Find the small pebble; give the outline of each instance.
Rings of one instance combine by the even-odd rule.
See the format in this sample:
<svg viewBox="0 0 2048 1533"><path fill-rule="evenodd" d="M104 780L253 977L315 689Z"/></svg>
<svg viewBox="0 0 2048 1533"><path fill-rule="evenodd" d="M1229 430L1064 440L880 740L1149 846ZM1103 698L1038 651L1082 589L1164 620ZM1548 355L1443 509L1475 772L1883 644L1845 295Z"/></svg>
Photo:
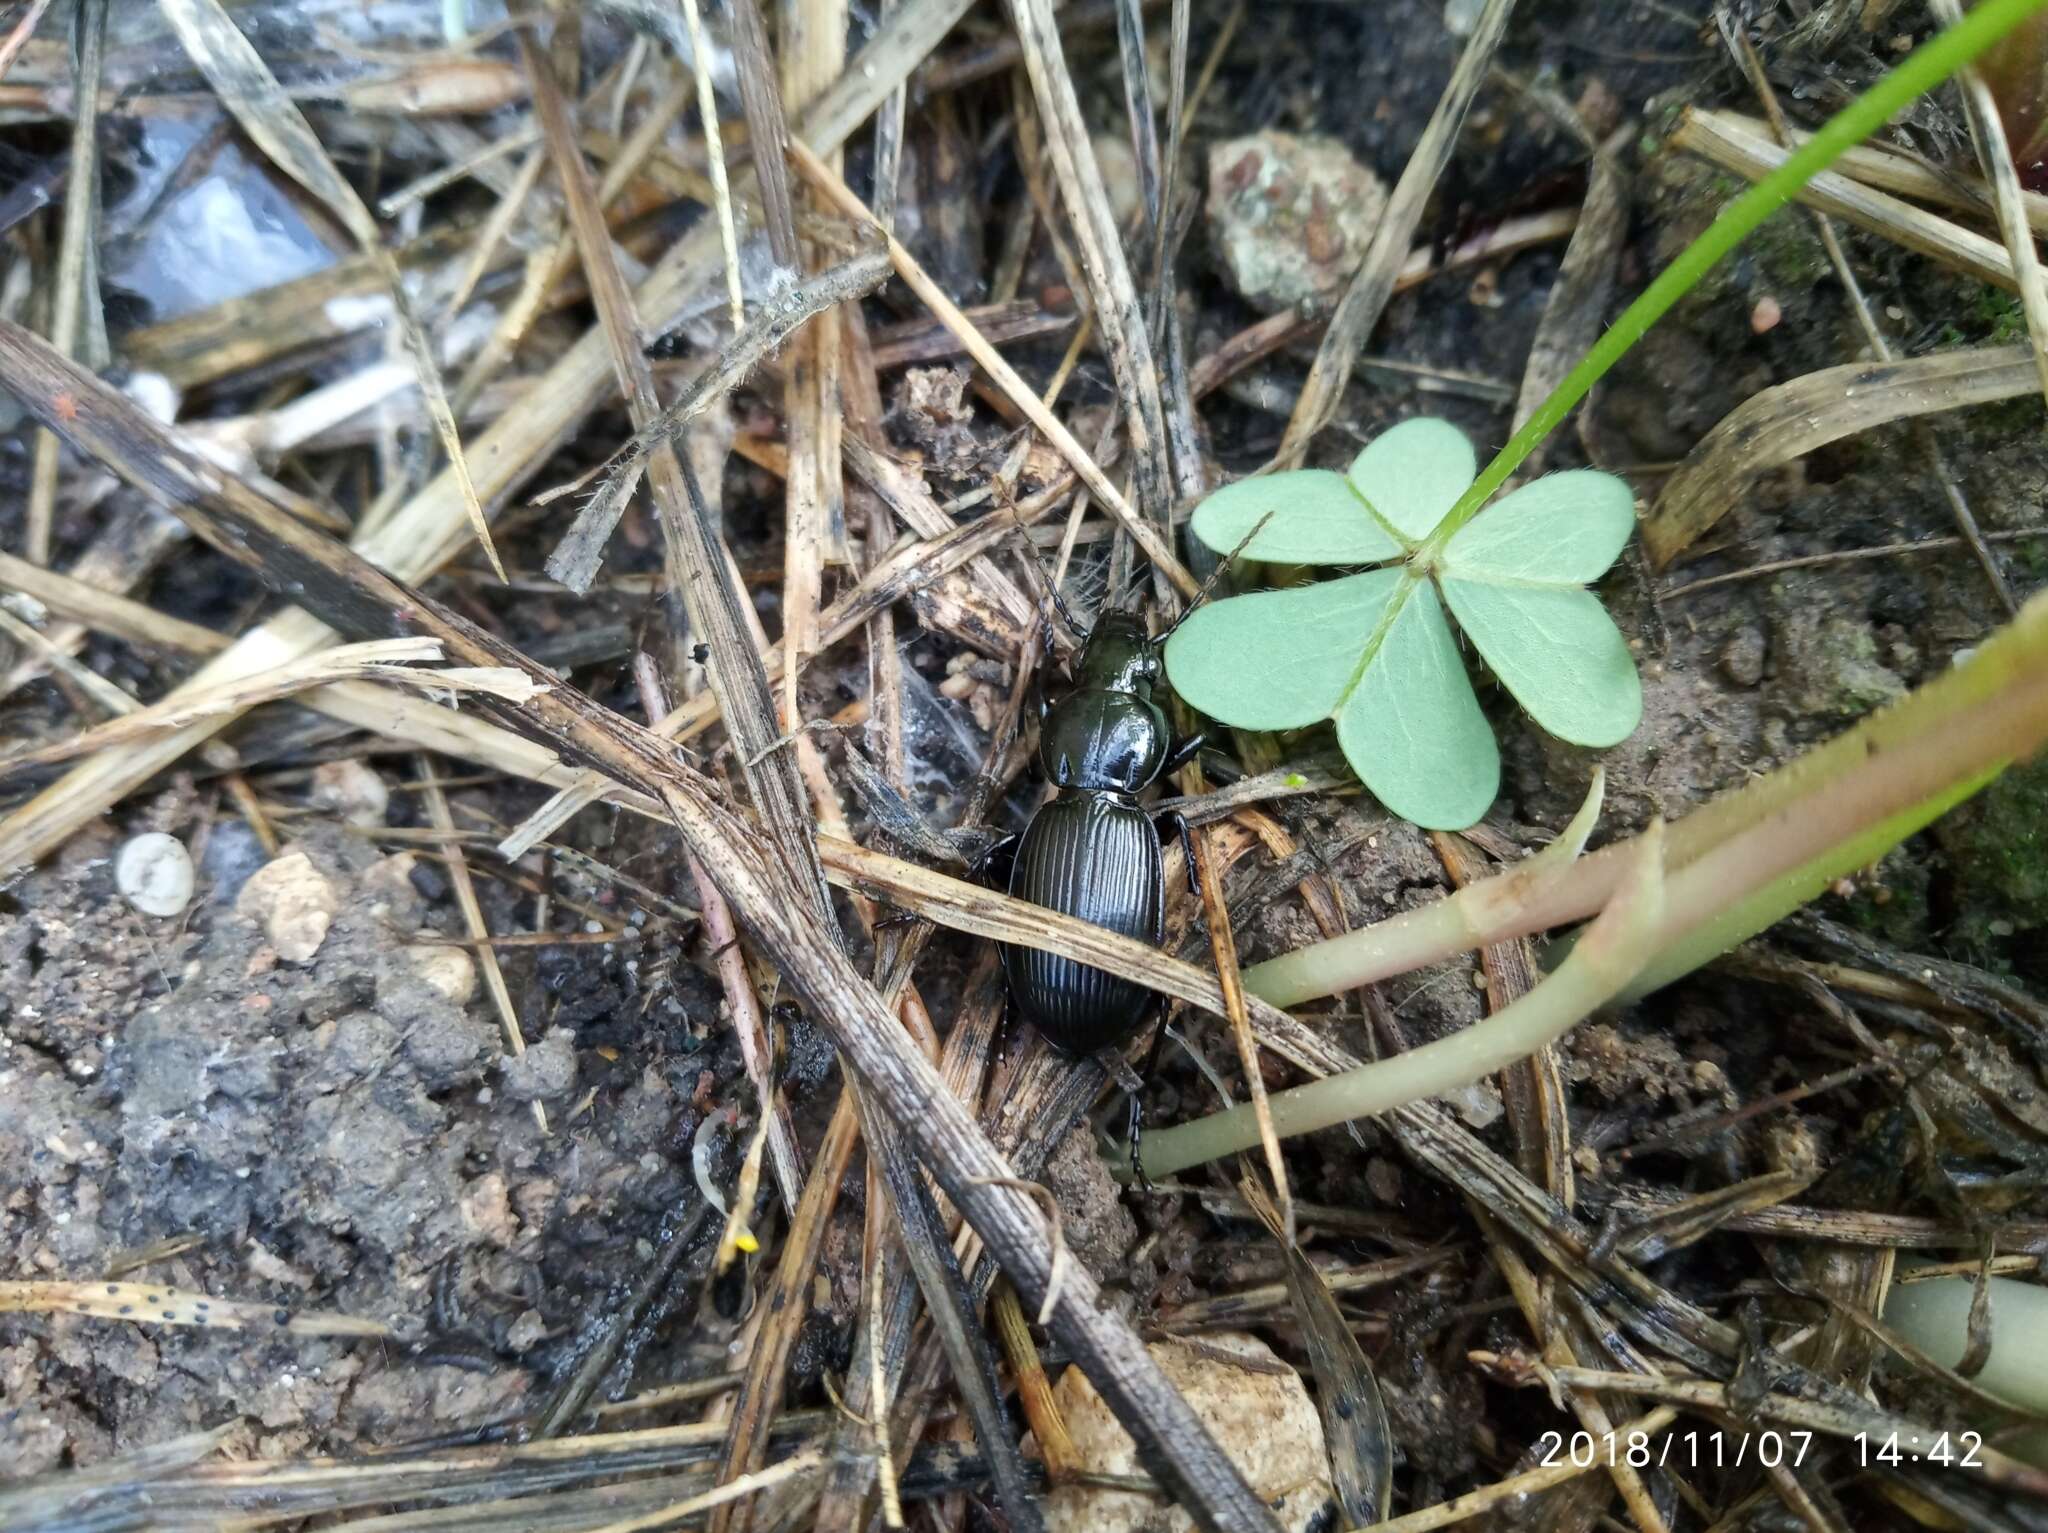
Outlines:
<svg viewBox="0 0 2048 1533"><path fill-rule="evenodd" d="M1766 295L1757 301L1752 310L1750 321L1753 332L1760 335L1776 327L1783 318L1781 304L1773 297Z"/></svg>
<svg viewBox="0 0 2048 1533"><path fill-rule="evenodd" d="M271 861L248 879L236 901L236 913L260 924L271 947L287 962L303 963L311 959L323 943L332 920L340 908L339 894L303 852L289 852Z"/></svg>
<svg viewBox="0 0 2048 1533"><path fill-rule="evenodd" d="M173 836L160 832L149 832L132 837L121 848L115 860L115 879L118 890L133 908L145 915L164 918L180 915L189 905L194 887L194 868L186 847Z"/></svg>

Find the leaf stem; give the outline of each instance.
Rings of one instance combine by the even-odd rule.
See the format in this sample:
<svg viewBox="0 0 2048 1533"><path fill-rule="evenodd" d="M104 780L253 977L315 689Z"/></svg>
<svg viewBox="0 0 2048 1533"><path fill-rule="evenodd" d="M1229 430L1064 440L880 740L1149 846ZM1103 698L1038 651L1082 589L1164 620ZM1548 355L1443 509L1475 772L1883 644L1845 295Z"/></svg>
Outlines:
<svg viewBox="0 0 2048 1533"><path fill-rule="evenodd" d="M1485 505L1511 474L1650 327L1756 227L1841 154L1867 138L1903 108L1953 74L2045 5L2048 0L1981 0L1958 23L1937 33L1826 123L1778 168L1739 197L1646 288L1544 401L1452 507L1414 558L1418 567L1430 568L1450 537Z"/></svg>

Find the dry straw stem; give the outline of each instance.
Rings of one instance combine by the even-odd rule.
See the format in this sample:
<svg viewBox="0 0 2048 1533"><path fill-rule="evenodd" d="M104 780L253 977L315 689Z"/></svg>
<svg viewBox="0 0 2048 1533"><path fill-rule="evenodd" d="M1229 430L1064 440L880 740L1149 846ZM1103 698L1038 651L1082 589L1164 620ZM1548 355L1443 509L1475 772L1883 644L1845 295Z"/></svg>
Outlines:
<svg viewBox="0 0 2048 1533"><path fill-rule="evenodd" d="M2008 253L2032 344L2031 349L2044 399L2048 399L2048 276L2044 276L2025 208L2017 166L2005 132L1998 103L1978 68L1970 65L1960 72L1956 79L1981 165L1989 184L1996 223ZM1959 26L1963 18L1959 0L1931 0L1931 9L1944 26Z"/></svg>
<svg viewBox="0 0 2048 1533"><path fill-rule="evenodd" d="M1821 567L1839 563L1883 559L1968 548L1975 552L1976 542L1963 536L1941 536L1770 561L1661 589L1660 596L1667 601L1723 585L1797 569ZM2048 538L2048 525L2000 530L1981 536L1985 544Z"/></svg>
<svg viewBox="0 0 2048 1533"><path fill-rule="evenodd" d="M1591 346L1604 324L1630 211L1630 181L1620 159L1630 128L1618 129L1591 158L1587 189L1575 228L1531 344L1513 414L1515 430L1529 418ZM1544 448L1538 448L1525 463L1523 473L1532 476L1540 470Z"/></svg>
<svg viewBox="0 0 2048 1533"><path fill-rule="evenodd" d="M480 495L495 501L537 469L606 393L613 377L608 346L601 332L593 330L577 342L475 441ZM209 721L127 752L92 759L0 821L0 871L40 858L126 793L222 728L225 721ZM811 142L840 143L960 18L970 0L906 0L876 32L835 87L806 117L802 127ZM405 579L423 579L455 556L468 541L465 502L451 470L428 483L372 533L359 533L352 545L371 562ZM292 610L259 625L185 685L205 687L261 670L334 642L331 630L302 611ZM700 225L669 248L636 295L643 320L657 330L682 315L717 262L716 233Z"/></svg>
<svg viewBox="0 0 2048 1533"><path fill-rule="evenodd" d="M50 323L51 342L69 357L84 354L96 370L104 363L107 346L100 300L95 242L99 206L97 131L108 0L81 0L74 16L73 58L78 86ZM57 437L46 431L36 434L23 552L35 564L49 563L59 465Z"/></svg>
<svg viewBox="0 0 2048 1533"><path fill-rule="evenodd" d="M1975 213L1988 206L1990 192L1979 179L1935 170L1923 161L1877 144L1868 143L1847 149L1835 162L1833 168L1857 181L1918 200ZM1700 109L1699 116L1761 139L1772 136L1772 124L1741 113ZM2029 226L2038 233L2048 234L2048 194L2022 190L2019 200ZM1812 138L1810 132L1788 125L1783 137L1795 148Z"/></svg>
<svg viewBox="0 0 2048 1533"><path fill-rule="evenodd" d="M814 1017L830 1032L843 1060L917 1153L1028 1300L1042 1301L1053 1271L1050 1227L1034 1201L1001 1184L1016 1175L905 1031L891 1008L854 965L795 868L654 735L569 687L555 685L523 706L501 708L502 717L525 733L656 795L683 838ZM175 504L179 515L221 553L297 590L321 617L355 633L385 633L401 623L442 641L450 657L468 664L514 666L551 685L555 679L509 646L317 532L311 532L231 478L221 478L187 457L153 421L19 327L0 322L0 375L23 402L85 452L101 447ZM1126 1322L1105 1309L1094 1277L1077 1266L1068 1272L1051 1327L1140 1446L1151 1472L1208 1528L1274 1529L1273 1516L1220 1450ZM58 414L51 401L65 391L79 398L75 418Z"/></svg>
<svg viewBox="0 0 2048 1533"><path fill-rule="evenodd" d="M1228 906L1207 831L1191 831L1189 840L1197 848L1190 874L1195 880L1207 925L1225 1011L1237 1049L1250 1104L1278 1204L1273 1231L1290 1253L1296 1246L1296 1222L1291 1189L1247 1012Z"/></svg>
<svg viewBox="0 0 2048 1533"><path fill-rule="evenodd" d="M32 597L52 613L129 642L154 646L178 653L209 655L227 647L232 641L211 629L161 614L149 605L0 551L0 588L10 588Z"/></svg>
<svg viewBox="0 0 2048 1533"><path fill-rule="evenodd" d="M108 679L76 659L74 655L37 629L4 607L0 607L0 634L12 640L23 653L37 658L74 686L102 712L117 718L135 713L139 706L133 698Z"/></svg>
<svg viewBox="0 0 2048 1533"><path fill-rule="evenodd" d="M1427 1533L1522 1504L1522 1500L1591 1472L1596 1464L1604 1461L1599 1454L1583 1465L1574 1462L1567 1454L1554 1463L1522 1472L1450 1500L1375 1524L1371 1533ZM1614 1429L1616 1441L1624 1445L1637 1436L1652 1440L1663 1433L1679 1416L1675 1407L1661 1406Z"/></svg>
<svg viewBox="0 0 2048 1533"><path fill-rule="evenodd" d="M1069 487L1061 485L1018 508L1017 521L990 516L957 527L944 536L898 549L868 573L855 589L838 598L821 616L821 647L828 647L858 630L879 611L993 548L1019 526L1028 526L1050 513ZM586 772L521 824L500 844L500 854L515 861L581 810L611 794L616 786L599 774ZM680 702L653 729L660 737L687 741L717 723L722 714L716 693L707 692ZM779 675L785 656L779 641L761 651L761 662L770 678Z"/></svg>
<svg viewBox="0 0 2048 1533"><path fill-rule="evenodd" d="M1119 520L1155 567L1164 572L1184 597L1193 598L1199 586L1173 554L1157 529L1140 517L1087 451L893 236L887 234L851 190L801 141L791 140L787 152L801 175L827 196L848 217L881 232L893 268L1027 420L1047 438L1095 496Z"/></svg>
<svg viewBox="0 0 2048 1533"><path fill-rule="evenodd" d="M4 79L14 60L33 34L53 0L31 0L19 19L5 38L0 40L0 81Z"/></svg>
<svg viewBox="0 0 2048 1533"><path fill-rule="evenodd" d="M1473 1203L1473 1216L1488 1243L1488 1254L1507 1283L1531 1333L1541 1343L1543 1361L1547 1366L1578 1366L1570 1324L1517 1249L1483 1207ZM1640 1533L1669 1533L1669 1528L1640 1472L1622 1455L1611 1455L1606 1463L1610 1475ZM1613 1441L1613 1421L1600 1398L1585 1391L1567 1391L1566 1402L1586 1431L1598 1442Z"/></svg>
<svg viewBox="0 0 2048 1533"><path fill-rule="evenodd" d="M1654 567L1663 568L1715 525L1745 495L1757 476L1835 441L1899 419L2024 396L2038 385L2033 346L2010 346L1937 353L1902 361L1848 364L1811 373L1753 394L1714 427L1687 456L1642 521L1643 542Z"/></svg>
<svg viewBox="0 0 2048 1533"><path fill-rule="evenodd" d="M716 95L702 26L698 0L679 0L691 49L691 64L706 147L707 164L714 194L714 209L718 222L732 324L736 334L745 327L745 299L739 264L739 250Z"/></svg>
<svg viewBox="0 0 2048 1533"><path fill-rule="evenodd" d="M378 681L439 691L485 693L516 703L533 696L533 680L524 673L497 668L415 669L415 663L440 660L440 644L432 639L399 639L344 646L203 692L178 695L154 705L123 712L121 716L55 743L0 754L0 773L67 760L98 751L118 749L159 732L183 728L202 719L240 713L256 706L337 682L352 680Z"/></svg>
<svg viewBox="0 0 2048 1533"><path fill-rule="evenodd" d="M824 1457L814 1451L794 1455L771 1467L728 1481L700 1494L671 1503L650 1513L603 1523L589 1533L633 1533L666 1527L701 1512L721 1507L795 1477L809 1474L822 1467Z"/></svg>
<svg viewBox="0 0 2048 1533"><path fill-rule="evenodd" d="M340 218L379 272L393 302L396 318L417 374L421 394L452 468L474 534L501 581L504 575L464 453L460 435L431 347L395 262L383 246L375 218L326 153L305 117L217 0L160 0L161 7L193 60L245 132L283 170Z"/></svg>
<svg viewBox="0 0 2048 1533"><path fill-rule="evenodd" d="M447 795L433 775L432 757L420 755L420 783L431 826L443 838L442 857L465 928L475 945L474 957L497 1017L506 1054L515 1060L524 1054L525 1044L516 1009L489 931L466 855L455 834L456 828ZM529 1103L529 1114L543 1136L550 1130L545 1106L537 1100Z"/></svg>
<svg viewBox="0 0 2048 1533"><path fill-rule="evenodd" d="M2018 611L2017 601L1932 430L1923 421L1913 432L1927 458L1960 532L2008 617ZM1894 353L1877 322L1831 219L1820 211L1808 210L1874 361L1890 362ZM1725 6L1716 9L1716 20L1726 44L1742 65L1767 114L1773 135L1781 145L1791 146L1798 138L1784 114L1761 55L1744 30L1736 26Z"/></svg>
<svg viewBox="0 0 2048 1533"><path fill-rule="evenodd" d="M547 573L580 594L588 591L601 563L605 542L620 519L649 457L664 444L672 444L685 425L722 400L727 392L813 318L838 303L867 294L888 277L888 261L879 253L859 256L798 283L759 305L754 321L739 331L705 370L696 376L674 403L648 420L616 454L598 489L547 560ZM560 490L539 498L545 502Z"/></svg>
<svg viewBox="0 0 2048 1533"><path fill-rule="evenodd" d="M1088 284L1092 317L1109 354L1132 451L1135 494L1142 505L1152 508L1159 528L1166 528L1172 505L1165 422L1153 349L1079 102L1061 47L1052 0L1010 0L1009 7ZM1161 571L1178 568L1152 557ZM1090 487L1101 499L1102 492L1091 480Z"/></svg>
<svg viewBox="0 0 2048 1533"><path fill-rule="evenodd" d="M1296 469L1304 461L1310 442L1335 413L1356 360L1384 311L1430 196L1451 155L1471 102L1488 76L1492 58L1512 12L1514 0L1489 0L1474 24L1464 52L1393 191L1367 251L1333 315L1271 466L1277 469Z"/></svg>
<svg viewBox="0 0 2048 1533"><path fill-rule="evenodd" d="M812 892L822 919L830 920L829 901L810 841L815 829L790 759L778 753L763 761L759 751L779 735L767 686L747 625L750 613L733 562L690 469L666 441L654 448L650 461L654 500L662 530L669 587L682 599L692 629L713 652L707 675L735 741L742 750L742 769L754 802L798 885ZM604 225L601 207L575 140L567 106L544 55L525 30L519 44L570 215L570 224L635 429L644 431L661 412L638 314Z"/></svg>
<svg viewBox="0 0 2048 1533"><path fill-rule="evenodd" d="M781 710L784 727L794 730L802 723L798 684L803 663L817 648L818 615L827 558L843 558L845 537L843 469L840 450L845 415L841 387L843 329L833 308L793 335L784 362L783 416L788 465L785 475L784 564L781 592L783 640L791 661L782 675ZM804 106L844 68L847 0L784 0L778 37L781 97L776 112ZM814 240L799 241L793 265L800 273L816 263L820 253ZM837 173L840 154L831 150L822 158ZM778 158L766 171L786 175L787 167Z"/></svg>
<svg viewBox="0 0 2048 1533"><path fill-rule="evenodd" d="M1830 170L1816 174L1793 194L1800 203L1851 223L2007 291L2017 289L2011 259L2004 246L1946 219ZM1704 112L1687 107L1669 141L1673 148L1694 154L1752 181L1759 181L1784 164L1794 151L1772 141L1767 129L1758 132L1730 114Z"/></svg>
<svg viewBox="0 0 2048 1533"><path fill-rule="evenodd" d="M377 1320L324 1312L300 1312L276 1305L219 1299L204 1293L132 1282L0 1281L0 1313L67 1313L104 1319L220 1330L282 1332L304 1336L390 1337L391 1329Z"/></svg>

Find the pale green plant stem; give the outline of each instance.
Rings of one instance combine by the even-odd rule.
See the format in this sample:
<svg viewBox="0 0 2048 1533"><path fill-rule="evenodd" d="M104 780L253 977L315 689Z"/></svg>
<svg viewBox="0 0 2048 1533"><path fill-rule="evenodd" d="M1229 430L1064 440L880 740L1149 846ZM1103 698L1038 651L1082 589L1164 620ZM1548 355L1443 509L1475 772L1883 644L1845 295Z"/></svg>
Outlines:
<svg viewBox="0 0 2048 1533"><path fill-rule="evenodd" d="M1873 860L2004 768L2048 744L2048 596L2038 596L1962 664L1822 747L1691 814L1671 827L1665 925L1656 955L1627 993L1641 994L1705 962L1805 903L1835 878ZM1281 1008L1367 984L1474 947L1546 930L1593 915L1611 899L1622 877L1628 842L1575 861L1548 853L1429 905L1244 969L1246 991Z"/></svg>
<svg viewBox="0 0 2048 1533"><path fill-rule="evenodd" d="M1994 1276L1988 1279L1992 1320L1990 1355L1973 1379L1982 1389L2011 1401L2018 1409L2038 1415L2048 1413L2048 1372L2041 1365L2048 1356L2048 1290L2028 1282ZM1882 1316L1884 1323L1943 1366L1954 1367L1966 1353L1973 1282L1969 1277L1943 1277L1893 1285ZM1148 1169L1152 1158L1148 1139L1146 1158Z"/></svg>
<svg viewBox="0 0 2048 1533"><path fill-rule="evenodd" d="M2036 11L2048 0L1981 0L1957 24L1938 32L1827 122L1776 170L1742 194L1643 291L1512 437L1453 506L1415 556L1415 567L1431 569L1449 538L1484 506L1507 478L1650 327L1753 230L1842 153L1863 141L1909 104L1952 75Z"/></svg>
<svg viewBox="0 0 2048 1533"><path fill-rule="evenodd" d="M1480 1081L1559 1038L1590 1013L1619 994L1653 955L1663 919L1663 825L1656 821L1632 846L1630 864L1616 895L1557 971L1490 1018L1453 1034L1386 1059L1275 1094L1268 1098L1275 1132L1284 1139L1438 1095ZM1248 1104L1145 1136L1143 1156L1147 1176L1161 1177L1259 1143L1259 1126Z"/></svg>

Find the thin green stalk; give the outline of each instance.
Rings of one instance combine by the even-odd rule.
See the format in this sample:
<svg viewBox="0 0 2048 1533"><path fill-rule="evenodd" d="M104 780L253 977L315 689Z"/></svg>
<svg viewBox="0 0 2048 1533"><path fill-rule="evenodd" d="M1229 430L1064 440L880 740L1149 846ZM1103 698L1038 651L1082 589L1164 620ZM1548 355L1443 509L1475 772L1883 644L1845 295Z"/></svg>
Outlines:
<svg viewBox="0 0 2048 1533"><path fill-rule="evenodd" d="M1656 820L1632 846L1630 864L1613 899L1557 971L1494 1016L1431 1043L1272 1095L1268 1102L1275 1132L1284 1139L1386 1111L1483 1080L1563 1036L1584 1018L1616 997L1654 956L1664 912L1664 826ZM1162 1177L1259 1143L1259 1126L1248 1104L1145 1135L1143 1163L1149 1176Z"/></svg>
<svg viewBox="0 0 2048 1533"><path fill-rule="evenodd" d="M1509 476L1654 323L1752 231L1841 154L1861 142L1921 95L1929 92L2040 9L2048 0L1981 0L1957 24L1938 33L1839 112L1773 172L1740 196L1644 290L1515 434L1453 506L1416 556L1417 566L1429 569L1451 536L1486 504Z"/></svg>

